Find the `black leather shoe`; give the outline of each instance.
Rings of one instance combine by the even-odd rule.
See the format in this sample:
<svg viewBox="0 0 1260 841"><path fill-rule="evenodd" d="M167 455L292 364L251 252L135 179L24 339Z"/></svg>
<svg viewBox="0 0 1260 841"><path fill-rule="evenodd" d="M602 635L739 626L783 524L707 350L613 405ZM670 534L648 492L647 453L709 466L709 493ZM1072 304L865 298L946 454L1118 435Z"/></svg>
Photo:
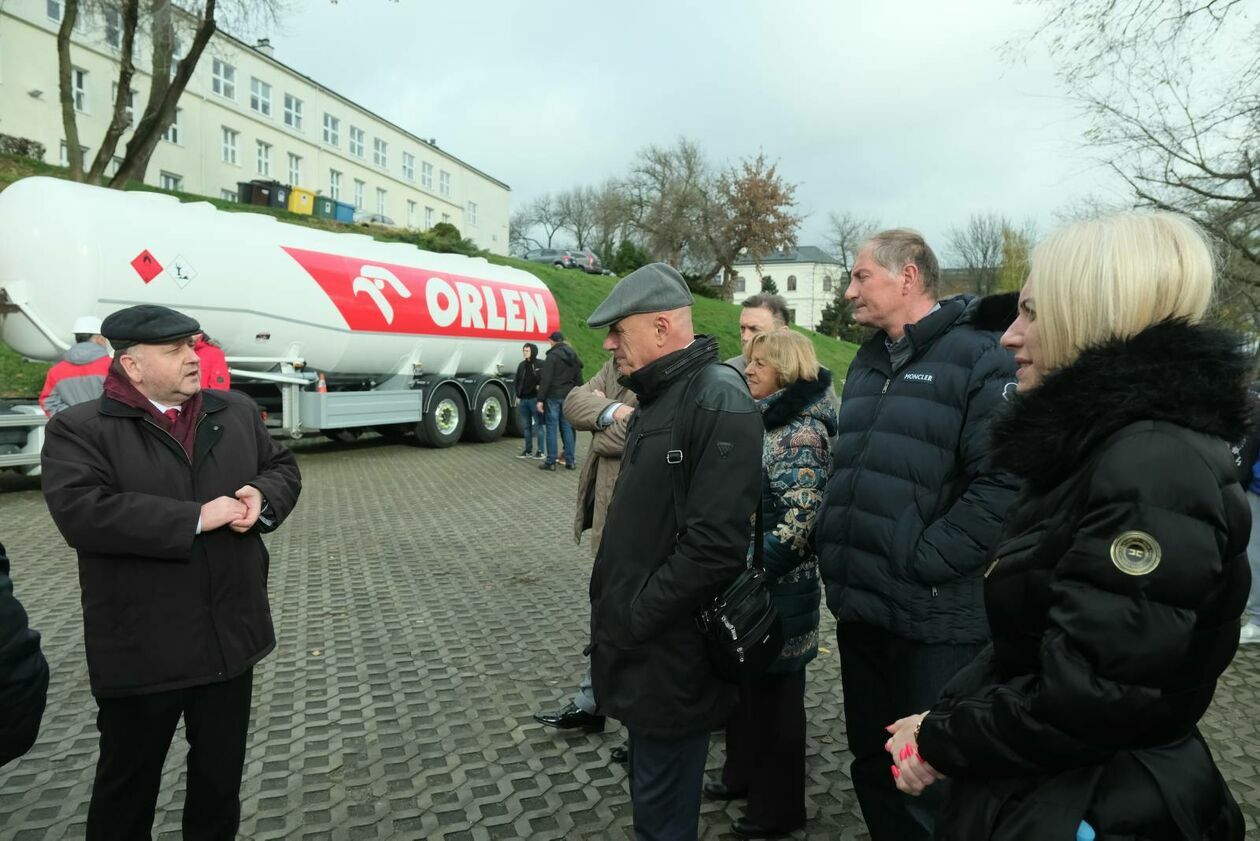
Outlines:
<svg viewBox="0 0 1260 841"><path fill-rule="evenodd" d="M557 470L556 463L554 462L549 463L545 462L538 466L540 470L553 471L553 472Z"/></svg>
<svg viewBox="0 0 1260 841"><path fill-rule="evenodd" d="M613 762L624 764L628 762L628 745L624 743L613 748L610 753L610 757Z"/></svg>
<svg viewBox="0 0 1260 841"><path fill-rule="evenodd" d="M729 800L742 799L747 797L747 791L735 791L729 788L721 782L710 781L706 781L703 786L703 793L706 798L713 800Z"/></svg>
<svg viewBox="0 0 1260 841"><path fill-rule="evenodd" d="M779 838L788 836L791 832L786 832L768 829L753 822L744 817L739 817L732 823L731 828L734 834L744 838L763 839Z"/></svg>
<svg viewBox="0 0 1260 841"><path fill-rule="evenodd" d="M594 733L603 732L605 728L605 717L601 715L592 715L581 710L574 703L570 702L560 710L548 713L537 713L532 717L541 724L560 729L581 729L586 732Z"/></svg>

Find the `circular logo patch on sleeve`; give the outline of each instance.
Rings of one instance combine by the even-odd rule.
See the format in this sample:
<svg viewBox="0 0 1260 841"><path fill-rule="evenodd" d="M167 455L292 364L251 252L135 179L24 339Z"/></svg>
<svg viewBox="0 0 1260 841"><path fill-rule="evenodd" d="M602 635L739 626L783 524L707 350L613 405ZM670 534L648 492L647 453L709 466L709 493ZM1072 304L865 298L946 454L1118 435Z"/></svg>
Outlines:
<svg viewBox="0 0 1260 841"><path fill-rule="evenodd" d="M1162 555L1161 547L1155 538L1149 534L1141 531L1128 531L1117 537L1111 545L1110 554L1113 564L1123 573L1135 576L1146 575L1156 569L1160 562Z"/></svg>

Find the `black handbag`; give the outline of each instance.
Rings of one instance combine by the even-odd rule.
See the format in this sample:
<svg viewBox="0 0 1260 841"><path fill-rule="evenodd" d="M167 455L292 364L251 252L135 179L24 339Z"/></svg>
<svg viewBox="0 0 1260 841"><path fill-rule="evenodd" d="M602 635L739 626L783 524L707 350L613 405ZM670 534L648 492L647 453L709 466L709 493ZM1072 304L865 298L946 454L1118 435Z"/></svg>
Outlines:
<svg viewBox="0 0 1260 841"><path fill-rule="evenodd" d="M711 663L721 678L734 683L745 683L761 677L782 652L784 639L780 620L767 585L763 564L763 525L760 499L755 515L753 563L721 594L696 614L695 621L705 640ZM674 423L671 430L671 447L666 459L672 466L677 531L675 540L680 540L685 529L685 513L682 506L687 494L687 480L683 451L677 446L677 429L684 424ZM686 406L691 384L689 380L681 405Z"/></svg>

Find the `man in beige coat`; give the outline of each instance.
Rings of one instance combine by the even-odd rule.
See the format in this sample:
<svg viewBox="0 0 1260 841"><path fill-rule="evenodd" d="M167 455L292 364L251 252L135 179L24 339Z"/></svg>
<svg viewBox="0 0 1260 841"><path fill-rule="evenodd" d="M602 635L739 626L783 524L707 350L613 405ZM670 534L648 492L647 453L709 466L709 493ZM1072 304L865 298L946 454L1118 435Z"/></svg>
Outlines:
<svg viewBox="0 0 1260 841"><path fill-rule="evenodd" d="M628 421L637 404L636 395L619 383L617 371L610 358L588 382L570 391L563 404L563 415L576 430L592 432L592 442L579 480L574 531L575 542L580 543L582 533L589 529L591 533L590 545L592 557L598 552L606 514L620 468ZM606 718L598 712L588 667L572 700L558 711L536 713L534 718L541 723L559 729L581 729L587 732L603 732ZM612 751L613 760L625 762L624 745Z"/></svg>

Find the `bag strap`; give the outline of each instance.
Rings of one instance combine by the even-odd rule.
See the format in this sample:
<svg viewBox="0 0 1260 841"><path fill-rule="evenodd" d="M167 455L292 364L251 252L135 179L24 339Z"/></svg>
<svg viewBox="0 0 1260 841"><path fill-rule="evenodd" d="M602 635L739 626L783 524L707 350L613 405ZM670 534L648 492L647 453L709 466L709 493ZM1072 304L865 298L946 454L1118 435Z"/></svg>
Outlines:
<svg viewBox="0 0 1260 841"><path fill-rule="evenodd" d="M685 385L678 412L671 426L670 437L670 448L666 455L667 462L672 466L671 475L674 491L674 503L676 519L676 542L680 541L686 530L684 503L687 495L689 475L686 469L684 451L678 446L678 430L686 425L682 422L685 412L690 405L689 399L694 381L708 366L704 366L690 376ZM755 522L754 530L755 540L753 551L753 566L758 569L763 569L763 525L760 487L754 516Z"/></svg>

